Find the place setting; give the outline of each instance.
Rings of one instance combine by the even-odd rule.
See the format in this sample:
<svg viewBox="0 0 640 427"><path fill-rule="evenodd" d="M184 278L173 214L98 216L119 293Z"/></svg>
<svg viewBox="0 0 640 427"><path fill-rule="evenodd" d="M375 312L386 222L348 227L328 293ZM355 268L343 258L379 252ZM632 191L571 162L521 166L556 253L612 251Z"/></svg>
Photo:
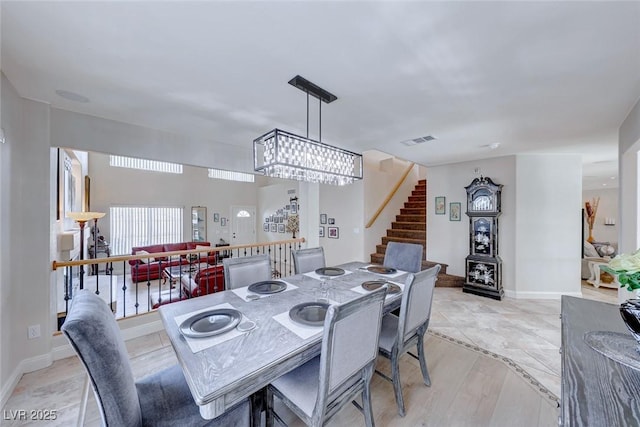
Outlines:
<svg viewBox="0 0 640 427"><path fill-rule="evenodd" d="M359 270L384 276L394 278L407 273L405 271L394 269L396 268L387 267L380 265L371 264L366 266L360 267Z"/></svg>
<svg viewBox="0 0 640 427"><path fill-rule="evenodd" d="M309 338L322 332L325 318L330 305L338 303L329 298L329 287L327 282L323 281L315 290L316 296L314 301L309 301L297 304L290 309L277 315L272 318L287 328L303 339Z"/></svg>
<svg viewBox="0 0 640 427"><path fill-rule="evenodd" d="M383 286L388 285L387 293L385 298L391 298L402 293L405 286L402 283L394 282L383 279L374 280L364 281L361 285L351 288L352 291L363 294L367 294L378 289Z"/></svg>
<svg viewBox="0 0 640 427"><path fill-rule="evenodd" d="M336 267L322 267L310 272L305 273L303 274L307 276L319 280L330 279L347 275L352 273L351 271Z"/></svg>
<svg viewBox="0 0 640 427"><path fill-rule="evenodd" d="M228 303L224 303L219 305L199 310L182 315L176 316L174 319L178 326L179 331L189 346L192 352L197 352L237 337L247 332L252 330L256 327L256 323L248 318L241 312Z"/></svg>
<svg viewBox="0 0 640 427"><path fill-rule="evenodd" d="M279 280L268 280L264 281L260 281L244 287L233 289L232 292L245 301L253 301L291 290L297 289L298 287L285 281Z"/></svg>

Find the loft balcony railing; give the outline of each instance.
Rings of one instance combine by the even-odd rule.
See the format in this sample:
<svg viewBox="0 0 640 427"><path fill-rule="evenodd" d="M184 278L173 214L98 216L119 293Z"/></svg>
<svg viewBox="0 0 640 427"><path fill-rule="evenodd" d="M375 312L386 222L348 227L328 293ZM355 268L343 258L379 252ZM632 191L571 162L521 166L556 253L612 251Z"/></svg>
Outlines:
<svg viewBox="0 0 640 427"><path fill-rule="evenodd" d="M212 246L206 250L200 249L122 256L72 261L53 261L52 265L53 271L62 271L56 287L58 330L63 323L74 293L81 289L90 289L102 298L110 307L117 319L141 315L157 310L161 305L224 290L224 278L222 262L223 258L248 256L267 254L272 262L272 278L286 277L294 274L292 251L303 247L304 237L289 240L243 245L216 247Z"/></svg>

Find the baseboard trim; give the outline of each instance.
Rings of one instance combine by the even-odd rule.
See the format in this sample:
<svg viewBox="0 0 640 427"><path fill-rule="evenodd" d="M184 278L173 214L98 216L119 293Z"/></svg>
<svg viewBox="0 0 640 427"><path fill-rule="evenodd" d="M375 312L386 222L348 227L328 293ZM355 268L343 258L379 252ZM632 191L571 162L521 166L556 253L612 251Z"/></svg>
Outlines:
<svg viewBox="0 0 640 427"><path fill-rule="evenodd" d="M64 344L52 348L50 353L22 360L2 388L0 398L0 407L4 407L17 385L23 374L35 371L49 366L55 361L76 355L69 344L65 342ZM151 322L127 328L121 331L124 339L126 341L163 330L164 328L161 320L156 320Z"/></svg>
<svg viewBox="0 0 640 427"><path fill-rule="evenodd" d="M2 388L0 398L0 407L4 407L6 404L16 386L24 373L31 372L48 367L53 363L52 353L49 353L22 360L18 365L9 378L6 384Z"/></svg>
<svg viewBox="0 0 640 427"><path fill-rule="evenodd" d="M561 299L562 295L565 295L582 298L582 292L534 292L528 291L526 292L509 290L505 289L505 296L510 298L519 299Z"/></svg>

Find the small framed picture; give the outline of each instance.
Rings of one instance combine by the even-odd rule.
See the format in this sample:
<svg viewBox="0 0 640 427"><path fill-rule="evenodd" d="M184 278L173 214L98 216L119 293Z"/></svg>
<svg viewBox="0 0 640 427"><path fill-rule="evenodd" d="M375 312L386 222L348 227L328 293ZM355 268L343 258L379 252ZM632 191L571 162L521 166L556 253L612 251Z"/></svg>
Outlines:
<svg viewBox="0 0 640 427"><path fill-rule="evenodd" d="M339 237L339 228L337 227L328 227L328 237L331 238L338 239Z"/></svg>
<svg viewBox="0 0 640 427"><path fill-rule="evenodd" d="M269 232L269 225L266 221L263 225L263 231L265 232Z"/></svg>
<svg viewBox="0 0 640 427"><path fill-rule="evenodd" d="M324 238L325 236L325 228L324 226L320 226L319 229L319 237Z"/></svg>
<svg viewBox="0 0 640 427"><path fill-rule="evenodd" d="M278 224L277 224L273 222L271 223L270 224L270 231L273 232L277 232L277 230Z"/></svg>
<svg viewBox="0 0 640 427"><path fill-rule="evenodd" d="M290 207L291 214L297 214L298 210L298 206L296 201L292 201Z"/></svg>
<svg viewBox="0 0 640 427"><path fill-rule="evenodd" d="M278 232L280 233L284 233L285 231L285 225L283 223L279 223L281 224L278 224Z"/></svg>
<svg viewBox="0 0 640 427"><path fill-rule="evenodd" d="M264 222L267 223L271 222L270 221L270 217L266 217Z"/></svg>
<svg viewBox="0 0 640 427"><path fill-rule="evenodd" d="M444 215L446 212L446 201L445 196L439 196L435 197L435 214L440 215Z"/></svg>
<svg viewBox="0 0 640 427"><path fill-rule="evenodd" d="M449 213L449 220L452 221L461 221L461 202L451 202L449 208L450 208Z"/></svg>
<svg viewBox="0 0 640 427"><path fill-rule="evenodd" d="M214 213L213 216L213 221L215 222L219 222L220 220L220 214L218 213Z"/></svg>
<svg viewBox="0 0 640 427"><path fill-rule="evenodd" d="M326 224L327 222L327 214L320 214L320 224Z"/></svg>
<svg viewBox="0 0 640 427"><path fill-rule="evenodd" d="M220 219L220 223L222 227L225 227L227 223L227 218L223 217L221 218Z"/></svg>
<svg viewBox="0 0 640 427"><path fill-rule="evenodd" d="M332 225L335 224L335 218L328 218L328 224Z"/></svg>

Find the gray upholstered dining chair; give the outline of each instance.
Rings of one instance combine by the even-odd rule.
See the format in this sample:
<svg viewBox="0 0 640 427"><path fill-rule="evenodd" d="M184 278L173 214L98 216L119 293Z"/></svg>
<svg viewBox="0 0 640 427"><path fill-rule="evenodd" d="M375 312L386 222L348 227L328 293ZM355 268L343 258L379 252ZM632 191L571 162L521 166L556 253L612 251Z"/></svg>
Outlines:
<svg viewBox="0 0 640 427"><path fill-rule="evenodd" d="M268 254L243 257L229 258L223 259L224 276L225 284L225 289L234 289L250 285L256 282L270 280L272 277L270 260Z"/></svg>
<svg viewBox="0 0 640 427"><path fill-rule="evenodd" d="M384 287L364 296L343 304L330 306L325 319L322 344L320 355L273 381L267 388L267 401L266 426L272 426L274 418L285 424L274 410L274 395L278 398L309 426L323 426L345 405L361 394L366 425L370 427L374 426L371 398L370 385L378 350L380 326L386 289Z"/></svg>
<svg viewBox="0 0 640 427"><path fill-rule="evenodd" d="M74 295L68 315L61 328L87 371L101 415L103 425L114 426L229 426L250 425L250 405L247 399L230 411L213 420L206 420L202 418L179 365L173 366L135 382L124 341L113 314L103 300L89 290L82 290ZM85 406L80 406L82 415Z"/></svg>
<svg viewBox="0 0 640 427"><path fill-rule="evenodd" d="M410 274L405 283L403 292L399 317L391 313L384 316L382 323L379 345L380 354L391 359L392 379L399 416L405 416L405 410L399 368L399 357L412 346L416 345L420 367L425 385L430 386L431 381L428 373L424 351L424 335L427 330L429 322L433 296L433 291L439 270L441 266L439 264L431 268L414 274ZM389 378L381 374L385 378Z"/></svg>
<svg viewBox="0 0 640 427"><path fill-rule="evenodd" d="M292 253L295 274L303 274L326 266L323 247L318 247L314 248L310 248L295 250Z"/></svg>
<svg viewBox="0 0 640 427"><path fill-rule="evenodd" d="M422 268L423 252L423 246L418 244L395 242L387 242L383 264L386 267L396 268L396 269L414 273L420 272Z"/></svg>

